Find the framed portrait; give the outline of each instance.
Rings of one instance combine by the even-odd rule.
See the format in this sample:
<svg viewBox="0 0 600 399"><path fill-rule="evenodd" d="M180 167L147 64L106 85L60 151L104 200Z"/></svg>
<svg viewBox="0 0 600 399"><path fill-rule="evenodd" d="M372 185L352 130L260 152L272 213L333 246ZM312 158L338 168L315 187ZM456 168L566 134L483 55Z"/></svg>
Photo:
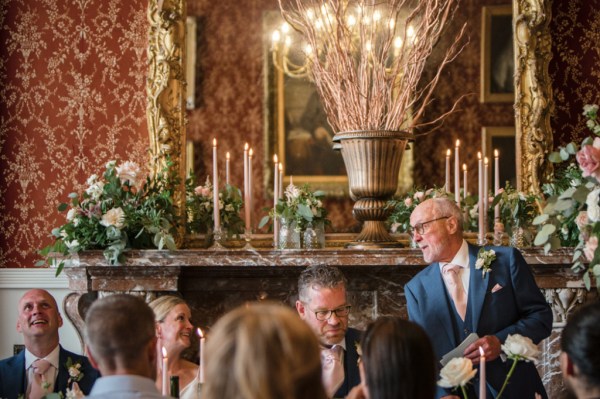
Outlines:
<svg viewBox="0 0 600 399"><path fill-rule="evenodd" d="M490 175L488 177L489 181L493 181L492 179L495 173L494 158L494 150L497 150L499 154L499 169L500 187L505 187L507 180L513 188L517 187L516 149L516 131L515 127L500 127L494 126L492 127L482 127L482 153L484 157L487 156L491 166L489 170Z"/></svg>
<svg viewBox="0 0 600 399"><path fill-rule="evenodd" d="M335 133L327 121L327 117L314 84L306 77L290 77L274 65L271 49L271 33L281 25L282 20L279 12L265 13L263 26L265 46L265 114L267 118L265 144L269 147L264 150L268 157L265 182L268 188L272 181L272 158L275 153L283 164L283 185L289 184L291 177L295 185L308 183L314 191L319 189L326 191L328 196L343 196L348 194L348 180L343 159L341 153L333 148L333 137ZM290 57L296 57L294 62L303 63L303 55L290 53ZM294 43L300 49L300 39Z"/></svg>
<svg viewBox="0 0 600 399"><path fill-rule="evenodd" d="M514 75L515 67L513 40L512 5L500 5L498 6L483 6L482 11L481 61L481 102L514 102Z"/></svg>

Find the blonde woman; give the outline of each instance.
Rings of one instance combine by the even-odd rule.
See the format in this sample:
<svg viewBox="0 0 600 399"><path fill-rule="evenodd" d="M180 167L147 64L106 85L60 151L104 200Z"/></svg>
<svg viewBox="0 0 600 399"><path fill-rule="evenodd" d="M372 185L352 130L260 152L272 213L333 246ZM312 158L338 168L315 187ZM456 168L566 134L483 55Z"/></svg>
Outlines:
<svg viewBox="0 0 600 399"><path fill-rule="evenodd" d="M327 399L321 380L320 354L317 339L306 323L301 320L296 313L289 308L278 304L257 303L240 307L227 314L216 323L207 340L205 381L201 399Z"/></svg>
<svg viewBox="0 0 600 399"><path fill-rule="evenodd" d="M167 295L158 298L149 304L155 314L157 343L157 354L158 352L156 387L162 391L162 346L167 350L167 368L169 376L179 376L180 398L185 399L198 399L197 388L198 365L182 358L183 351L191 346L193 331L190 308L182 298L175 296Z"/></svg>

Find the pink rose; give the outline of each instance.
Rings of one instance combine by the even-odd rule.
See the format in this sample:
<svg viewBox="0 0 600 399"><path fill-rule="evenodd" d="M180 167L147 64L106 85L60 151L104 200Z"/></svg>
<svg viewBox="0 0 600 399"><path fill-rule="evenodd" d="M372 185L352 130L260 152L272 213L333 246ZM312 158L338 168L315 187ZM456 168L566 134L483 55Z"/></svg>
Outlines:
<svg viewBox="0 0 600 399"><path fill-rule="evenodd" d="M412 198L408 197L406 199L405 197L404 203L406 207L410 207L413 203L413 202Z"/></svg>
<svg viewBox="0 0 600 399"><path fill-rule="evenodd" d="M580 230L581 231L589 222L588 218L587 211L581 211L577 216L575 220L575 221L577 225Z"/></svg>
<svg viewBox="0 0 600 399"><path fill-rule="evenodd" d="M209 197L211 194L211 190L207 187L203 186L199 186L195 188L194 191L197 196Z"/></svg>
<svg viewBox="0 0 600 399"><path fill-rule="evenodd" d="M596 236L592 236L585 242L584 253L585 257L590 261L594 258L594 254L598 246L598 237Z"/></svg>
<svg viewBox="0 0 600 399"><path fill-rule="evenodd" d="M418 201L418 202L422 202L425 197L425 193L421 191L419 191L414 194L414 199Z"/></svg>
<svg viewBox="0 0 600 399"><path fill-rule="evenodd" d="M582 169L584 177L592 176L598 180L600 177L600 138L596 137L594 140L593 145L587 145L583 146L579 152L577 152L576 157L580 167Z"/></svg>

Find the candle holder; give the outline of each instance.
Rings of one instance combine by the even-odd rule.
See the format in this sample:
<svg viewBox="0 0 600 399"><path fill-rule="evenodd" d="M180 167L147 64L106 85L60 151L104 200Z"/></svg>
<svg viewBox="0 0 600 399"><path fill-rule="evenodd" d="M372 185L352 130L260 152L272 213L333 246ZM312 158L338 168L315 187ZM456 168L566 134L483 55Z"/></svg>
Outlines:
<svg viewBox="0 0 600 399"><path fill-rule="evenodd" d="M221 228L219 227L220 228L216 228L213 232L213 242L209 249L214 250L226 250L226 249L222 244L223 236L223 232Z"/></svg>
<svg viewBox="0 0 600 399"><path fill-rule="evenodd" d="M484 236L483 237L479 236L478 237L477 241L477 245L482 246L483 246L487 245L488 241L484 234Z"/></svg>
<svg viewBox="0 0 600 399"><path fill-rule="evenodd" d="M244 247L241 249L248 250L254 250L254 248L251 244L252 234L252 230L251 228L249 229L245 229L243 235L245 243Z"/></svg>

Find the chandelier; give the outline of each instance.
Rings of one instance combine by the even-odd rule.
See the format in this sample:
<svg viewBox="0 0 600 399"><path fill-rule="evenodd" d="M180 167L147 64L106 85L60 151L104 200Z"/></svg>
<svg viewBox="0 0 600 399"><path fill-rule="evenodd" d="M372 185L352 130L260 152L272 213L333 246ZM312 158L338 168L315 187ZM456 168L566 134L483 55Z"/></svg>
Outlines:
<svg viewBox="0 0 600 399"><path fill-rule="evenodd" d="M399 10L387 4L366 4L362 2L340 2L341 6L336 8L330 4L323 3L319 6L305 9L305 20L310 22L310 28L318 39L313 45L301 40L301 36L287 21L282 23L279 28L273 31L271 37L271 45L272 61L275 67L290 77L297 78L311 77L311 68L316 62L325 63L330 46L337 44L331 38L338 36L340 31L344 32L343 36L349 40L343 45L351 50L356 59L366 56L371 64L384 62L386 74L397 74L398 70L392 67L400 57L404 46L414 44L416 39L413 25L406 23L406 15L403 19ZM385 48L391 45L394 49Z"/></svg>

